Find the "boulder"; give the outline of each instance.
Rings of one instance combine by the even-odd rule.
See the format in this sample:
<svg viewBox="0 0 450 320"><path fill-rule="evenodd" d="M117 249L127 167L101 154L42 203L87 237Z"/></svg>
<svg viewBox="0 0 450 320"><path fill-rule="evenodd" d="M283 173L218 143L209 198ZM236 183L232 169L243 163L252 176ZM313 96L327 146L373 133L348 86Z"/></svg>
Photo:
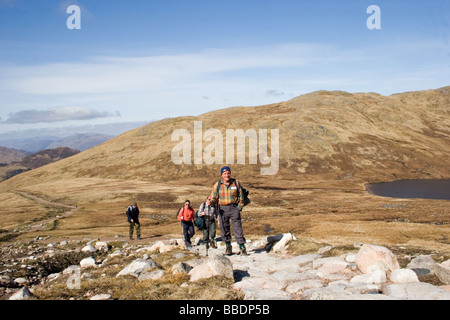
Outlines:
<svg viewBox="0 0 450 320"><path fill-rule="evenodd" d="M162 270L157 270L150 272L146 272L140 273L140 274L138 278L139 281L150 280L156 280L162 278L164 275L164 271Z"/></svg>
<svg viewBox="0 0 450 320"><path fill-rule="evenodd" d="M94 257L89 257L82 259L80 262L80 267L84 269L84 268L95 267L96 265L96 261Z"/></svg>
<svg viewBox="0 0 450 320"><path fill-rule="evenodd" d="M411 260L411 261L407 266L407 268L412 270L419 276L421 276L429 274L434 272L434 269L436 265L436 263L432 257L431 255L420 255L415 258Z"/></svg>
<svg viewBox="0 0 450 320"><path fill-rule="evenodd" d="M215 276L223 276L228 278L233 279L233 267L230 260L228 258L221 256L215 256L208 259L204 262L196 266L188 273L190 276L190 281L193 282L205 278L209 278Z"/></svg>
<svg viewBox="0 0 450 320"><path fill-rule="evenodd" d="M390 273L389 278L393 283L404 283L419 282L418 278L416 274L413 270L407 269L397 269Z"/></svg>
<svg viewBox="0 0 450 320"><path fill-rule="evenodd" d="M384 263L388 267L391 272L395 270L400 268L399 264L395 255L388 249L382 246L364 244L359 251L355 258L355 262L359 270L364 273L368 272L369 267L374 264L379 263Z"/></svg>
<svg viewBox="0 0 450 320"><path fill-rule="evenodd" d="M89 244L85 246L80 250L83 252L96 252L97 250L90 244Z"/></svg>
<svg viewBox="0 0 450 320"><path fill-rule="evenodd" d="M180 262L174 265L173 266L171 270L173 274L183 273L187 274L194 268L188 265L189 264L182 262Z"/></svg>
<svg viewBox="0 0 450 320"><path fill-rule="evenodd" d="M25 286L24 287L10 297L9 300L26 300L34 296L30 290Z"/></svg>
<svg viewBox="0 0 450 320"><path fill-rule="evenodd" d="M444 284L449 285L450 283L450 260L448 260L440 264L436 264L434 270L434 272L436 275Z"/></svg>
<svg viewBox="0 0 450 320"><path fill-rule="evenodd" d="M137 278L138 278L140 274L158 266L154 260L150 259L146 259L138 258L132 262L119 272L116 276L117 277L127 275L131 275Z"/></svg>

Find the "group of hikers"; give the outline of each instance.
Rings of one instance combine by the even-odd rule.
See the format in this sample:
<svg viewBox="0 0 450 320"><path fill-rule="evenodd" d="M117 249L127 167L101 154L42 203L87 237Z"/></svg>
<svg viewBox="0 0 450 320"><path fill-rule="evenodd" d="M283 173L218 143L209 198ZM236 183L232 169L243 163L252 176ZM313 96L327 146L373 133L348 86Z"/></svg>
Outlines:
<svg viewBox="0 0 450 320"><path fill-rule="evenodd" d="M203 240L206 244L206 248L217 248L215 240L216 236L216 219L220 228L222 241L224 241L226 245L225 255L232 255L231 236L231 226L235 239L239 246L239 254L243 255L247 255L245 244L246 242L243 232L241 218L241 211L245 204L245 189L242 188L239 181L231 177L231 171L230 167L226 166L220 169L221 179L215 183L210 194L200 206L196 218L196 213L192 207L190 201L186 200L183 207L178 211L177 218L181 222L185 243L187 248L192 248L191 239L195 233L194 222L197 219L202 219ZM136 229L137 240L140 239L139 209L135 201L132 206L128 207L126 212L129 224L129 236L132 240L133 230Z"/></svg>

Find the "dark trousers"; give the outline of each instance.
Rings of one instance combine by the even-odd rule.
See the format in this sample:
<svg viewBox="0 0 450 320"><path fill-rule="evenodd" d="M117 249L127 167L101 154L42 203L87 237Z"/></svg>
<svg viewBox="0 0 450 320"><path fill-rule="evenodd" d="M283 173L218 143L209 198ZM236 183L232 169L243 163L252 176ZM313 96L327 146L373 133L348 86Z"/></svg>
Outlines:
<svg viewBox="0 0 450 320"><path fill-rule="evenodd" d="M209 220L205 219L205 222L203 232L203 241L207 243L214 242L214 241L216 234L216 229L215 220Z"/></svg>
<svg viewBox="0 0 450 320"><path fill-rule="evenodd" d="M232 227L235 238L238 244L245 244L246 241L244 237L242 226L240 211L237 205L227 205L229 206L220 205L219 213L218 217L221 231L222 240L226 242L231 242L231 232L230 228ZM229 223L231 219L231 224Z"/></svg>
<svg viewBox="0 0 450 320"><path fill-rule="evenodd" d="M183 232L186 247L191 247L191 239L194 235L195 233L194 226L192 221L181 221Z"/></svg>

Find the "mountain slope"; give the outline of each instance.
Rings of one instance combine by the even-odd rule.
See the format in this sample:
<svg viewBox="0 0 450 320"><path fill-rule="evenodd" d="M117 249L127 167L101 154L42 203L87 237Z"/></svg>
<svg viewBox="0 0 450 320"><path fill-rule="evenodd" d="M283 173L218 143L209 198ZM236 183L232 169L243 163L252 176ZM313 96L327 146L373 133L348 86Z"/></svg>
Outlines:
<svg viewBox="0 0 450 320"><path fill-rule="evenodd" d="M219 129L223 138L223 157L225 163L226 151L226 129L256 129L267 129L269 139L271 129L279 129L279 168L275 175L263 177L260 169L270 165L261 163L261 159L255 164L249 164L247 149L245 164L231 164L236 172L248 180L264 178L268 181L295 180L299 178L318 177L325 179L352 179L356 182L390 180L402 178L450 177L449 155L450 151L450 87L438 89L385 96L373 93L355 93L320 91L297 97L288 101L259 107L236 107L211 112L195 117L184 117L161 120L125 133L101 145L67 159L23 175L14 181L14 185L28 184L35 178L55 180L66 178L93 177L155 181L183 180L187 177L217 178L217 170L223 164L175 164L170 155L179 142L171 140L173 132L178 129L188 131L192 139L192 150L194 143L194 121L201 121L203 135L209 129ZM202 147L203 152L212 142L204 141ZM194 160L194 149L189 159Z"/></svg>
<svg viewBox="0 0 450 320"><path fill-rule="evenodd" d="M62 148L50 149L43 150L33 154L23 157L21 160L12 162L7 165L0 168L0 181L8 179L18 174L25 172L29 170L35 169L43 166L66 158L75 155L81 151L63 147Z"/></svg>
<svg viewBox="0 0 450 320"><path fill-rule="evenodd" d="M47 149L53 149L57 148L66 147L77 150L83 151L89 149L102 143L113 138L113 136L101 134L89 133L91 134L76 134L55 142L49 145Z"/></svg>

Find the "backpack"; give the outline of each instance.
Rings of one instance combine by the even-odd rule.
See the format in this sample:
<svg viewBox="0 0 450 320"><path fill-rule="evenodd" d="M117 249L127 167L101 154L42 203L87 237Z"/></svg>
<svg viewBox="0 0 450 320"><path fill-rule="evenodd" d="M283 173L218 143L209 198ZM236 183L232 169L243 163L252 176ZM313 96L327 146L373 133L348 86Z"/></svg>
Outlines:
<svg viewBox="0 0 450 320"><path fill-rule="evenodd" d="M204 229L204 219L203 217L199 217L198 214L198 210L195 214L195 218L194 223L197 228L198 231L200 231Z"/></svg>
<svg viewBox="0 0 450 320"><path fill-rule="evenodd" d="M248 196L249 195L249 191L243 187L239 184L238 186L236 182L238 180L234 179L234 181L238 188L241 187L243 192L244 197L244 202L243 206L245 206L251 203L251 201ZM217 191L216 189L218 195L219 191L219 190L221 183L222 180L219 180L218 182Z"/></svg>

